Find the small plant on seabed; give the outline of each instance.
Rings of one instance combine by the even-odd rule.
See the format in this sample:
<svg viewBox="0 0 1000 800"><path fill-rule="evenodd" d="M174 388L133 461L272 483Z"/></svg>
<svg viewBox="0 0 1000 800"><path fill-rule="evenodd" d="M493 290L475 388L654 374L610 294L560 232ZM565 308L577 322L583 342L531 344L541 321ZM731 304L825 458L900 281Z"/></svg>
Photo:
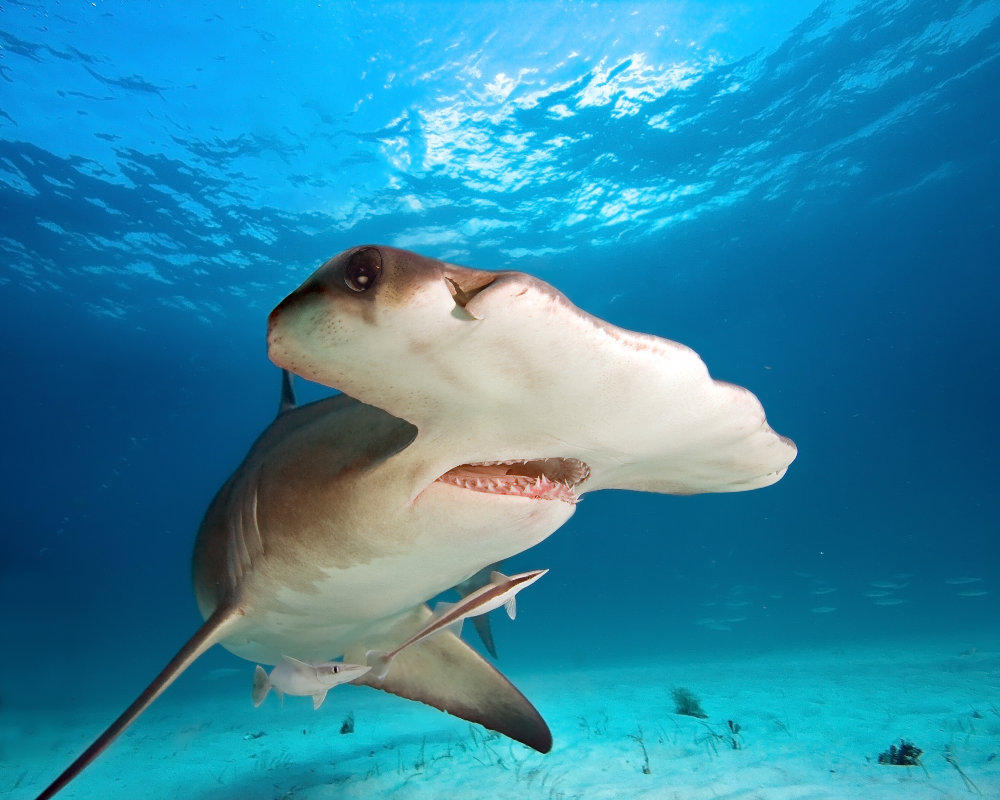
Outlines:
<svg viewBox="0 0 1000 800"><path fill-rule="evenodd" d="M730 731L729 740L731 746L733 750L738 750L742 749L742 739L740 733L742 729L741 725L733 720L727 720L727 725Z"/></svg>
<svg viewBox="0 0 1000 800"><path fill-rule="evenodd" d="M581 715L578 719L580 728L586 732L589 736L601 736L606 735L609 721L607 711L603 711L597 719L594 725L591 725L589 721L586 717Z"/></svg>
<svg viewBox="0 0 1000 800"><path fill-rule="evenodd" d="M740 736L741 725L729 719L728 724L729 733L721 733L708 723L703 721L699 722L707 732L695 738L696 744L704 744L711 750L714 755L718 755L718 743L725 743L729 749L738 750L742 749L742 740Z"/></svg>
<svg viewBox="0 0 1000 800"><path fill-rule="evenodd" d="M965 784L967 791L982 796L982 792L976 784L971 780L958 763L957 759L950 745L945 748L943 756L946 761L956 769Z"/></svg>
<svg viewBox="0 0 1000 800"><path fill-rule="evenodd" d="M879 754L878 759L878 764L901 766L916 766L920 765L920 757L923 751L911 743L901 739L899 748L894 745L890 745L889 749Z"/></svg>
<svg viewBox="0 0 1000 800"><path fill-rule="evenodd" d="M344 719L340 728L340 734L352 734L355 729L355 720L353 712L348 712L347 716Z"/></svg>
<svg viewBox="0 0 1000 800"><path fill-rule="evenodd" d="M418 756L414 764L414 769L418 772L424 769L426 765L425 753L426 741L426 735L422 740Z"/></svg>
<svg viewBox="0 0 1000 800"><path fill-rule="evenodd" d="M647 775L651 774L648 751L644 742L644 736L641 727L637 726L637 735L629 735L630 738L637 742L643 754L643 764L641 768L643 774Z"/></svg>
<svg viewBox="0 0 1000 800"><path fill-rule="evenodd" d="M784 720L778 719L777 717L773 717L773 724L778 730L783 732L790 737L792 737L790 726L786 712L786 716Z"/></svg>
<svg viewBox="0 0 1000 800"><path fill-rule="evenodd" d="M500 755L490 743L499 739L500 734L493 731L484 732L474 725L470 724L469 729L472 742L470 754L474 760L483 765L490 765L495 764L505 769L507 768ZM481 752L482 756L477 754L474 750Z"/></svg>
<svg viewBox="0 0 1000 800"><path fill-rule="evenodd" d="M693 692L683 687L678 687L672 690L672 696L675 706L675 713L702 719L709 717L703 710L697 697Z"/></svg>

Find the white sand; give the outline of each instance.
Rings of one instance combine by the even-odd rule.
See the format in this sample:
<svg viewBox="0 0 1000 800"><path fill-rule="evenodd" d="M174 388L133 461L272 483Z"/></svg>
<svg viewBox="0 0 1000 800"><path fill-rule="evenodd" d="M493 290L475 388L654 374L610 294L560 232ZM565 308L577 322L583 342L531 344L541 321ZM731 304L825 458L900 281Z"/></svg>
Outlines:
<svg viewBox="0 0 1000 800"><path fill-rule="evenodd" d="M950 753L984 797L1000 797L1000 648L995 636L988 649L961 642L927 642L678 661L666 657L638 665L611 655L594 666L537 676L510 669L508 674L543 713L553 730L555 749L544 756L427 707L367 689L338 686L317 713L308 698L269 699L259 710L250 705L251 666L215 674L196 667L152 707L127 734L59 796L67 798L189 798L250 800L344 798L682 798L765 798L769 800L974 798L945 753ZM3 710L1 795L31 799L122 708L104 708L47 717L24 710ZM878 766L876 756L903 736L924 750L922 767ZM672 713L671 689L683 685L697 694L710 718L704 722ZM341 736L339 729L347 712L355 714L355 733ZM741 725L736 750L726 721Z"/></svg>

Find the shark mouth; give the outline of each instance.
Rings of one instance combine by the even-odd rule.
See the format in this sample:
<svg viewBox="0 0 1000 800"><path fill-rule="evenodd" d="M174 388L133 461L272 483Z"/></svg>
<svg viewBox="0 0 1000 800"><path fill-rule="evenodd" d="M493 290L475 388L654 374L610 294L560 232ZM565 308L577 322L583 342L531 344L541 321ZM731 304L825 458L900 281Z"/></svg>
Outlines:
<svg viewBox="0 0 1000 800"><path fill-rule="evenodd" d="M510 460L474 462L457 466L439 477L437 481L474 491L544 500L558 500L573 504L579 500L576 488L589 477L590 469L584 462L571 458L548 458L529 460Z"/></svg>

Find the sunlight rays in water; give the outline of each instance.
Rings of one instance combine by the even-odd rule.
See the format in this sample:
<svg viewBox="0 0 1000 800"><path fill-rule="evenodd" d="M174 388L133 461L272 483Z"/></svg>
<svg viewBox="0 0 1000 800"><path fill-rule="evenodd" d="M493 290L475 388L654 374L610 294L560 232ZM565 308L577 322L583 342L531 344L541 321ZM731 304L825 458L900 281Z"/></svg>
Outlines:
<svg viewBox="0 0 1000 800"><path fill-rule="evenodd" d="M596 26L586 12L553 11L564 25L527 24L507 30L486 14L469 22L414 27L387 44L333 37L343 59L336 67L253 24L218 41L230 54L186 85L140 68L140 60L121 61L55 45L33 45L27 31L6 40L5 75L14 94L34 85L21 81L29 68L61 89L60 115L75 109L74 137L63 137L37 94L7 106L0 124L9 136L0 142L0 176L14 210L0 226L0 250L9 266L0 281L15 281L35 291L99 282L109 308L129 310L151 281L198 288L206 278L223 285L215 306L199 309L205 319L279 291L289 268L307 270L321 254L367 239L391 220L391 243L464 263L517 261L523 258L644 240L709 216L761 204L792 210L809 197L825 197L869 180L878 163L858 157L859 145L885 147L901 126L915 127L989 62L974 45L1000 15L1000 3L965 2L958 11L902 4L823 4L773 50L733 59L710 48L708 32L728 24L720 15L692 22L641 4ZM239 63L240 37L250 36L283 60L269 79L256 64L243 65L256 93L240 111L219 82ZM963 169L958 162L924 165L918 175L877 186L872 195L887 199ZM274 82L294 72L302 76L291 93ZM34 240L25 245L19 220L33 220ZM179 52L177 69L204 54ZM386 24L386 15L374 13L365 24Z"/></svg>

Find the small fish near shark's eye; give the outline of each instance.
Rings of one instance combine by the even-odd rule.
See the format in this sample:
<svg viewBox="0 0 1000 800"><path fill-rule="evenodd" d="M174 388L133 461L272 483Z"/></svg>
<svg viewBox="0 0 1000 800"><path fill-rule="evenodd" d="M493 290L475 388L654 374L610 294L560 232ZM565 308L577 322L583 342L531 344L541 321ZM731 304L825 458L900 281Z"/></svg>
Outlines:
<svg viewBox="0 0 1000 800"><path fill-rule="evenodd" d="M364 248L353 253L349 258L344 271L344 277L345 283L352 291L360 293L367 291L375 284L382 270L382 261L380 252L375 248Z"/></svg>

